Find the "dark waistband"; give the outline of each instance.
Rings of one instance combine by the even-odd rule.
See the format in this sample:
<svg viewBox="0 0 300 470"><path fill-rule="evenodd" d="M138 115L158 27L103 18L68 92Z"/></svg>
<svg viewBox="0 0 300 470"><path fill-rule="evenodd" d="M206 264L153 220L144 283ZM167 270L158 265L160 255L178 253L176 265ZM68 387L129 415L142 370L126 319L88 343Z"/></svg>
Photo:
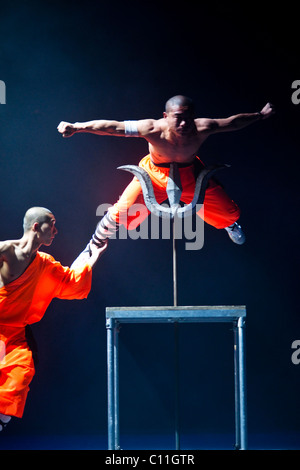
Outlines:
<svg viewBox="0 0 300 470"><path fill-rule="evenodd" d="M195 163L199 160L195 158L192 162L186 163L175 162L163 163L154 163L151 159L151 163L154 165L158 167L170 168L171 163L177 163L177 166L180 168L191 166L195 164Z"/></svg>

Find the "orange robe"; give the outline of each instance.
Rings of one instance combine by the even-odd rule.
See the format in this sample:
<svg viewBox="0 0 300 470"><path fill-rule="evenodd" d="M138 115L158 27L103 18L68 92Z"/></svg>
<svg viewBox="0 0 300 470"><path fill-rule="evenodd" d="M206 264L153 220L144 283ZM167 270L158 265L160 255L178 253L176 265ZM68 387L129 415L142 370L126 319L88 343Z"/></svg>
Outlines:
<svg viewBox="0 0 300 470"><path fill-rule="evenodd" d="M36 257L20 277L0 289L0 413L22 418L30 383L34 375L35 371L32 354L25 336L25 329L26 325L34 323L41 319L53 298L68 299L82 299L87 297L91 289L92 271L90 266L86 265L79 269L72 270L68 267L64 267L50 255L42 252L37 252Z"/></svg>

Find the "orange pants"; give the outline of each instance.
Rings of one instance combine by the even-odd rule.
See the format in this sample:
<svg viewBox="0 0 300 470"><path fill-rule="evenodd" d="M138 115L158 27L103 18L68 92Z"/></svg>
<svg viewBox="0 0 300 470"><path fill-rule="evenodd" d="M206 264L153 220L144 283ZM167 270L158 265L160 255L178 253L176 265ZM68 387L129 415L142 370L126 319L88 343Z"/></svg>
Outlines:
<svg viewBox="0 0 300 470"><path fill-rule="evenodd" d="M204 221L218 229L221 229L233 224L240 216L240 210L234 201L232 201L221 186L212 179L211 179L206 190L204 202L203 206L197 213ZM149 215L149 211L144 204L144 200L141 185L135 176L126 188L116 204L109 209L109 213L115 222L125 225L128 230L134 229ZM167 199L166 189L168 180L169 168L157 166L152 162L149 154L140 161L139 166L147 171L151 178L156 199L159 204ZM192 164L186 167L180 167L179 170L181 180L182 190L181 201L188 205L192 201L195 189L195 166ZM135 204L139 204L144 205L144 209L138 213L130 213L130 208ZM202 163L198 158L198 165L205 167Z"/></svg>
<svg viewBox="0 0 300 470"><path fill-rule="evenodd" d="M25 334L25 328L19 327L9 327L1 325L0 340L0 346L5 349L5 355L1 353L0 362L0 378L1 400L1 413L12 416L22 417L29 388L29 385L35 373L33 358L32 353L28 345Z"/></svg>

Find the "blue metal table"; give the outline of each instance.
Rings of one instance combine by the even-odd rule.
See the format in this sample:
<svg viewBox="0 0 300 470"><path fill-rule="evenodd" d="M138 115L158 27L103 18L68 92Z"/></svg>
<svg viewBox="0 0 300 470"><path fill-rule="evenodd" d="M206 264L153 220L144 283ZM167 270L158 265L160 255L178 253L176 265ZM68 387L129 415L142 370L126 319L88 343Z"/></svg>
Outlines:
<svg viewBox="0 0 300 470"><path fill-rule="evenodd" d="M119 360L118 356L119 350L118 342L119 324L124 323L175 323L216 322L232 322L234 337L234 374L235 396L235 449L247 450L247 426L246 403L245 345L245 330L246 306L178 306L174 307L162 306L160 307L106 307L107 346L108 399L108 449L113 450L120 450L119 421Z"/></svg>

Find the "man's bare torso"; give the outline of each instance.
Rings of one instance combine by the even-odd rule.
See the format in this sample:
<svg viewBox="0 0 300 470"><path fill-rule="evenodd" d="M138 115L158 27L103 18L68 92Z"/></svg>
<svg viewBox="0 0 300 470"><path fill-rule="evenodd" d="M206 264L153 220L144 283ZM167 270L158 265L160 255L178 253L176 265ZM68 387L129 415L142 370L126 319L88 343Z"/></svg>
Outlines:
<svg viewBox="0 0 300 470"><path fill-rule="evenodd" d="M208 136L204 129L201 130L200 120L195 120L195 124L191 130L187 133L182 135L176 135L169 130L165 123L165 119L160 119L155 123L159 130L143 137L148 141L149 147L149 152L151 156L151 160L156 164L176 162L179 163L188 163L193 161L199 150L199 149Z"/></svg>
<svg viewBox="0 0 300 470"><path fill-rule="evenodd" d="M22 249L19 244L19 240L10 240L5 242L1 242L0 246L1 250L0 257L0 288L8 284L16 279L21 276L26 269L33 260L35 255L28 255Z"/></svg>

